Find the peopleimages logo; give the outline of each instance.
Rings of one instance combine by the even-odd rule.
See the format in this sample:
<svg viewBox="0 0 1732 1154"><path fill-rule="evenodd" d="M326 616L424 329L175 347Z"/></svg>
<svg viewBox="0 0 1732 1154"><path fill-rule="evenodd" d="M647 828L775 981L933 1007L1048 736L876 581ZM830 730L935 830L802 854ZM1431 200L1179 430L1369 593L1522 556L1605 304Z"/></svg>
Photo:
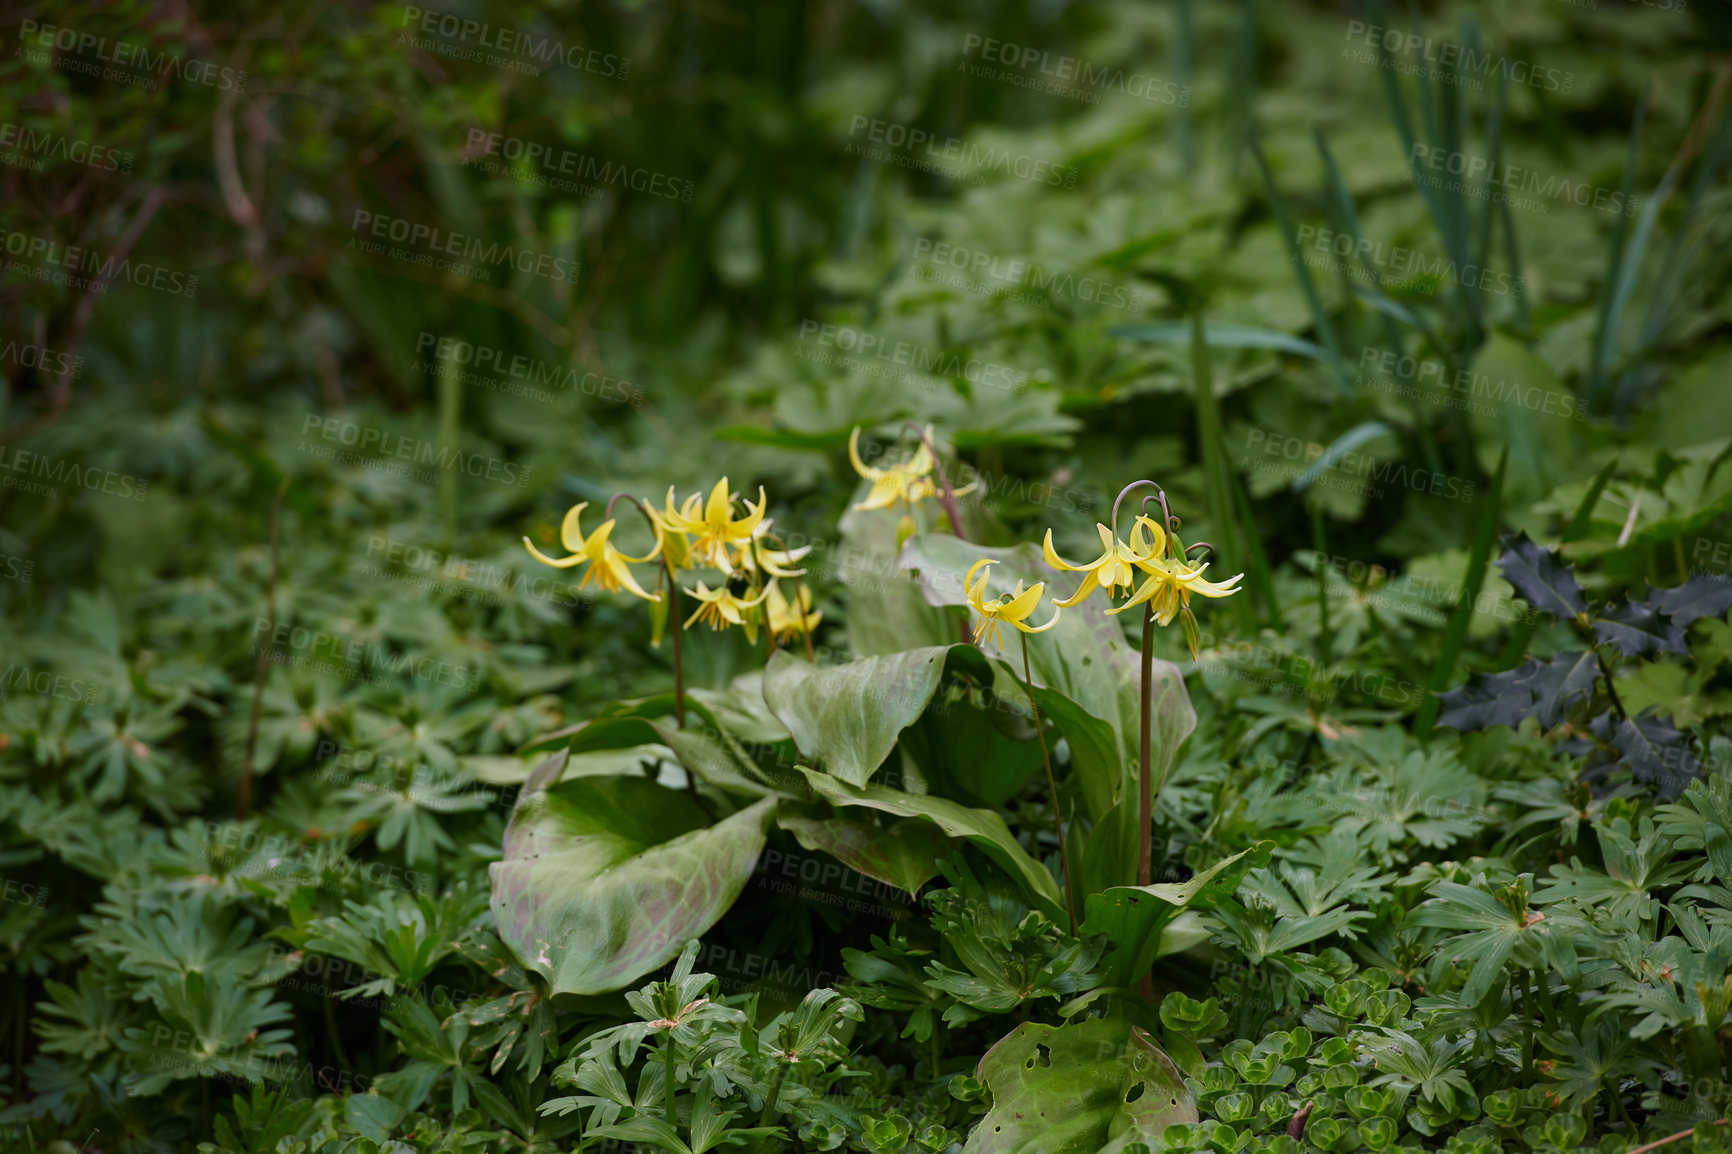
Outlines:
<svg viewBox="0 0 1732 1154"><path fill-rule="evenodd" d="M1018 85L1098 103L1098 90L1114 91L1133 98L1171 105L1189 106L1191 87L1115 66L1097 65L1078 58L970 33L964 36L963 69L975 74L1016 83L1016 79L1002 71L971 67L967 58L976 55L985 63L1024 73L1035 73Z"/></svg>
<svg viewBox="0 0 1732 1154"><path fill-rule="evenodd" d="M562 191L578 192L607 185L689 204L695 195L696 182L647 169L605 161L588 154L476 128L468 129L464 153L467 163L480 166L488 163L485 158L500 157L507 161L528 165L534 181Z"/></svg>
<svg viewBox="0 0 1732 1154"><path fill-rule="evenodd" d="M630 69L630 59L569 43L554 36L544 36L473 20L448 12L405 5L401 26L458 43L446 44L421 40L408 32L401 33L397 41L453 58L485 63L517 72L540 74L536 66L557 63L575 71L588 72L610 79L625 79ZM474 50L461 46L474 43Z"/></svg>
<svg viewBox="0 0 1732 1154"><path fill-rule="evenodd" d="M199 278L167 267L128 259L103 258L96 249L66 244L48 237L23 232L0 229L0 247L8 257L7 269L25 276L102 293L113 280L122 279L132 284L190 298L196 294Z"/></svg>
<svg viewBox="0 0 1732 1154"><path fill-rule="evenodd" d="M863 136L872 144L886 145L888 149L876 149L851 141L843 151L869 159L882 160L947 177L960 183L979 183L994 173L1067 188L1075 185L1079 172L1078 168L938 134L904 124L854 114L851 119L849 137Z"/></svg>
<svg viewBox="0 0 1732 1154"><path fill-rule="evenodd" d="M165 50L153 53L149 47L124 41L114 41L69 27L40 23L32 18L20 21L18 56L42 64L51 64L50 51L56 50L64 54L93 57L99 64L63 58L60 64L63 70L115 81L135 87L154 88L171 73L179 79L238 93L244 91L248 73L209 62L179 57Z"/></svg>
<svg viewBox="0 0 1732 1154"><path fill-rule="evenodd" d="M38 132L8 121L0 123L0 149L8 150L0 154L0 162L37 171L41 170L47 160L58 159L108 172L131 173L135 157L131 151L122 151L47 131Z"/></svg>
<svg viewBox="0 0 1732 1154"><path fill-rule="evenodd" d="M326 442L354 448L362 455L369 454L432 466L439 470L454 469L468 475L523 487L527 485L530 468L479 453L466 453L453 446L442 446L433 442L309 412L303 419L302 436L313 433Z"/></svg>
<svg viewBox="0 0 1732 1154"><path fill-rule="evenodd" d="M1001 257L990 253L924 237L915 239L913 254L917 261L923 258L927 263L916 267L915 277L931 282L948 284L974 292L996 291L987 281L1034 290L1030 302L1045 305L1044 296L1066 296L1120 310L1136 309L1142 302L1140 291L1090 276L1048 269L1032 261ZM944 268L955 270L956 276L944 274ZM1032 294L1014 294L1020 298Z"/></svg>
<svg viewBox="0 0 1732 1154"><path fill-rule="evenodd" d="M487 242L481 238L402 218L358 209L352 213L351 230L424 250L419 253L402 250L386 250L383 245L361 242L352 235L349 245L365 251L442 269L448 268L466 275L471 272L456 264L457 260L475 262L475 266L509 267L517 271L567 283L576 283L579 262L498 242Z"/></svg>
<svg viewBox="0 0 1732 1154"><path fill-rule="evenodd" d="M1482 179L1495 189L1529 193L1540 197L1565 200L1581 207L1590 207L1616 215L1634 216L1638 198L1584 182L1553 175L1543 176L1534 169L1490 160L1485 157L1453 151L1416 142L1410 150L1410 164L1422 165L1435 173L1461 178L1462 184L1443 185L1441 175L1426 178L1433 187L1445 187L1482 198L1484 191L1478 183ZM1531 207L1546 212L1545 205L1530 203ZM1511 199L1515 207L1527 207Z"/></svg>
<svg viewBox="0 0 1732 1154"><path fill-rule="evenodd" d="M497 376L481 376L486 372L524 382L524 387L508 390L540 400L552 400L551 394L538 390L537 385L576 392L602 400L643 406L644 390L632 381L592 372L580 373L572 367L535 359L501 349L423 331L418 334L416 352L420 357L430 354L438 362L451 362L476 371L460 373L460 378L465 383L497 389ZM417 361L413 368L424 367L425 361Z"/></svg>
<svg viewBox="0 0 1732 1154"><path fill-rule="evenodd" d="M1439 69L1420 69L1413 61L1405 61L1408 70L1418 70L1438 78L1473 79L1475 91L1484 87L1478 79L1496 73L1515 83L1566 94L1573 90L1575 77L1573 72L1541 67L1503 55L1484 52L1447 40L1442 40L1350 19L1345 37L1349 42L1357 38L1370 48L1381 46L1386 53L1405 53Z"/></svg>
<svg viewBox="0 0 1732 1154"><path fill-rule="evenodd" d="M808 319L802 321L799 336L801 341L839 350L841 356L831 356L809 348L795 354L820 363L835 363L869 372L885 364L903 367L919 375L934 378L962 378L974 385L1021 393L1025 388L1029 372L998 363L961 355L843 325L836 325Z"/></svg>

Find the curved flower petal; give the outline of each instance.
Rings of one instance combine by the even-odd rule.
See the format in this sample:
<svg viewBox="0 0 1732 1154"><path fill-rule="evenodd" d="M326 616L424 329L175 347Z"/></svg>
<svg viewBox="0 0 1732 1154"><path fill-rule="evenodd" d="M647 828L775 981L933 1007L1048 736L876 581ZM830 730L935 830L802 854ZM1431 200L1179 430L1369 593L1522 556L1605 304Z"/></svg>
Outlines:
<svg viewBox="0 0 1732 1154"><path fill-rule="evenodd" d="M1015 625L1031 614L1035 609L1044 590L1044 582L1038 582L1024 591L1019 582L1009 601L999 611L999 615Z"/></svg>
<svg viewBox="0 0 1732 1154"><path fill-rule="evenodd" d="M584 553L586 542L580 527L580 518L582 513L588 506L589 502L580 502L569 509L562 519L560 531L561 544L571 553Z"/></svg>
<svg viewBox="0 0 1732 1154"><path fill-rule="evenodd" d="M523 541L530 554L540 562L558 568L569 568L579 564L588 559L583 553L577 553L563 559L555 559L540 552L528 537L524 536Z"/></svg>
<svg viewBox="0 0 1732 1154"><path fill-rule="evenodd" d="M1061 615L1060 610L1055 606L1054 612L1050 620L1043 625L1036 627L1027 626L1018 621L1012 621L1013 625L1024 633L1038 633L1046 631L1056 625Z"/></svg>
<svg viewBox="0 0 1732 1154"><path fill-rule="evenodd" d="M851 433L849 443L849 454L851 462L857 473L864 478L876 482L881 481L884 472L876 468L865 464L858 453L858 442L861 429L856 425Z"/></svg>

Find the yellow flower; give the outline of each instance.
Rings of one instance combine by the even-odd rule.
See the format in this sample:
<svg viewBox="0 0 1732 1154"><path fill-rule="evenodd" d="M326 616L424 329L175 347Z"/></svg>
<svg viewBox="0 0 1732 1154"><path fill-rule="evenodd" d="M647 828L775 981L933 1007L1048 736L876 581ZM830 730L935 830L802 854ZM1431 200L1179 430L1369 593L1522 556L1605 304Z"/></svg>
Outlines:
<svg viewBox="0 0 1732 1154"><path fill-rule="evenodd" d="M1132 588L1137 568L1160 556L1166 546L1166 535L1153 521L1139 517L1133 525L1128 543L1117 539L1107 525L1096 523L1103 551L1094 561L1081 565L1071 564L1057 555L1052 543L1052 531L1048 529L1043 544L1043 553L1048 564L1060 570L1088 573L1070 599L1054 602L1058 608L1069 608L1081 603L1098 588L1107 589L1110 598L1120 587Z"/></svg>
<svg viewBox="0 0 1732 1154"><path fill-rule="evenodd" d="M747 515L737 520L733 519L733 499L730 495L727 478L723 477L713 488L706 503L699 495L690 496L677 513L673 508L674 492L670 485L666 508L660 516L662 525L676 533L690 534L694 539L689 545L688 556L690 563L711 567L727 572L733 569L727 546L749 543L764 514L768 500L760 486L760 501L756 506L746 503Z"/></svg>
<svg viewBox="0 0 1732 1154"><path fill-rule="evenodd" d="M768 587L766 606L770 631L778 642L788 641L795 637L811 633L822 619L822 611L812 611L812 591L803 584L798 585L792 602L783 596L773 581Z"/></svg>
<svg viewBox="0 0 1732 1154"><path fill-rule="evenodd" d="M1146 602L1150 603L1157 623L1164 628L1184 609L1188 610L1190 595L1195 594L1210 598L1225 598L1239 591L1236 586L1244 574L1237 574L1218 584L1205 580L1201 574L1209 567L1207 562L1200 565L1180 560L1153 559L1138 566L1150 575L1133 597L1108 613L1115 614Z"/></svg>
<svg viewBox="0 0 1732 1154"><path fill-rule="evenodd" d="M746 613L764 601L770 592L768 588L754 599L746 600L729 591L725 585L712 591L700 579L695 590L683 590L700 603L699 607L685 623L686 628L700 620L708 621L713 629L720 630L731 624L747 626L749 634L755 631L756 613L748 620Z"/></svg>
<svg viewBox="0 0 1732 1154"><path fill-rule="evenodd" d="M899 502L905 502L910 506L925 498L936 496L937 489L927 475L933 471L934 461L923 440L908 461L883 469L866 465L859 456L858 443L860 429L857 425L851 433L849 448L851 462L859 475L873 483L865 499L852 507L858 510L869 510L889 507Z"/></svg>
<svg viewBox="0 0 1732 1154"><path fill-rule="evenodd" d="M784 578L795 578L804 575L805 570L790 568L811 552L811 545L789 550L778 550L767 548L764 542L772 522L765 520L759 523L750 540L737 546L738 555L736 569L748 573L756 573L760 569L771 577Z"/></svg>
<svg viewBox="0 0 1732 1154"><path fill-rule="evenodd" d="M985 597L989 574L981 571L995 562L989 559L980 559L965 575L965 594L968 605L981 616L974 635L977 643L985 637L998 644L997 626L1005 622L1024 633L1039 633L1051 628L1059 620L1060 610L1056 607L1050 620L1042 626L1031 627L1023 623L1035 609L1044 590L1044 581L1025 590L1020 579L1011 592L988 601ZM977 571L981 575L975 580Z"/></svg>
<svg viewBox="0 0 1732 1154"><path fill-rule="evenodd" d="M631 557L623 554L608 541L616 523L614 519L608 519L586 538L580 528L580 515L589 502L583 502L572 507L563 518L560 532L561 544L573 554L560 560L542 554L526 535L523 539L528 550L539 562L560 568L567 568L586 562L590 565L577 587L582 588L593 581L607 592L622 588L647 601L658 602L661 595L648 593L640 587L626 564L653 561L664 545L659 523L656 527L656 545L644 557Z"/></svg>

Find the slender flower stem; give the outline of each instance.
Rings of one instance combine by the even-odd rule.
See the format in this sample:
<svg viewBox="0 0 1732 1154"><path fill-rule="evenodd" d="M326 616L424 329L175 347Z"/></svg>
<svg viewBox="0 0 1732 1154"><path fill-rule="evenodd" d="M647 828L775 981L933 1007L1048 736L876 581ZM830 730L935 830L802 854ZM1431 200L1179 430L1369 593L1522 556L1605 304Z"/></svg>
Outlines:
<svg viewBox="0 0 1732 1154"><path fill-rule="evenodd" d="M669 599L669 618L667 627L672 635L672 661L673 667L676 726L684 730L686 722L682 653L682 639L683 627L680 617L679 590L671 567L664 552L662 563L664 583Z"/></svg>
<svg viewBox="0 0 1732 1154"><path fill-rule="evenodd" d="M1152 606L1146 603L1142 631L1139 748L1139 829L1138 886L1148 886L1151 880L1151 841L1153 796L1151 762L1151 710L1152 646L1154 619Z"/></svg>
<svg viewBox="0 0 1732 1154"><path fill-rule="evenodd" d="M775 1106L779 1091L788 1069L788 1065L784 1062L776 1068L766 1095L764 1105L759 1117L758 1126L765 1127L769 1126L774 1116Z"/></svg>
<svg viewBox="0 0 1732 1154"><path fill-rule="evenodd" d="M1155 482L1144 479L1131 482L1116 496L1112 509L1110 529L1117 536L1117 521L1120 505L1126 496L1137 489L1143 487L1151 487L1160 492L1160 488Z"/></svg>
<svg viewBox="0 0 1732 1154"><path fill-rule="evenodd" d="M913 422L906 422L904 427L912 426L916 428L934 463L934 468L939 484L941 495L951 526L952 533L960 539L967 540L956 503L955 495L932 439L927 434L924 428Z"/></svg>
<svg viewBox="0 0 1732 1154"><path fill-rule="evenodd" d="M1062 824L1060 806L1040 712L1033 685L1026 634L1019 630L1026 681L1035 728L1040 745L1058 842L1062 869L1064 876L1065 901L1071 935L1076 933L1072 879Z"/></svg>
<svg viewBox="0 0 1732 1154"><path fill-rule="evenodd" d="M670 1128L677 1129L677 1116L674 1097L675 1091L675 1043L671 1026L665 1041L664 1056L665 1062L664 1102L666 1121Z"/></svg>
<svg viewBox="0 0 1732 1154"><path fill-rule="evenodd" d="M672 634L675 707L676 726L685 729L685 701L683 677L679 591L664 543L660 557L666 591L669 598L669 613L668 628ZM649 523L653 532L660 536L660 529L653 511L645 501L622 492L617 492L609 499L605 516L611 520L615 503L623 497L636 505ZM692 784L688 773L688 786Z"/></svg>

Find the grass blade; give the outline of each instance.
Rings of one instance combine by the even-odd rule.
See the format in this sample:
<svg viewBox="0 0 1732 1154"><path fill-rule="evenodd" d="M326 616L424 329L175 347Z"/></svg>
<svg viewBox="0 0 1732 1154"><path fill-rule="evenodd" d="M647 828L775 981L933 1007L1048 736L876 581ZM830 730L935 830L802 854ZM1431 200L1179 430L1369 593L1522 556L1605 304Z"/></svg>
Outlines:
<svg viewBox="0 0 1732 1154"><path fill-rule="evenodd" d="M1228 472L1231 468L1222 435L1219 408L1214 392L1204 324L1199 313L1193 313L1189 321L1191 336L1190 345L1197 406L1198 436L1202 452L1206 495L1218 539L1212 542L1223 565L1231 572L1239 572L1239 554L1234 525L1233 506L1229 489ZM1241 604L1237 611L1247 630L1255 625L1246 599L1232 598ZM1247 524L1247 537L1255 538Z"/></svg>
<svg viewBox="0 0 1732 1154"><path fill-rule="evenodd" d="M1328 359L1328 351L1317 344L1275 330L1246 325L1214 323L1204 326L1204 339L1210 346L1228 348L1257 348L1281 351L1320 360ZM1189 344L1192 339L1192 326L1187 322L1156 322L1146 324L1119 326L1108 329L1108 335L1124 339L1163 344Z"/></svg>
<svg viewBox="0 0 1732 1154"><path fill-rule="evenodd" d="M1591 412L1604 387L1606 362L1609 354L1612 335L1623 313L1620 295L1624 265L1626 261L1625 241L1628 231L1628 217L1621 212L1616 218L1608 248L1606 275L1603 280L1599 322L1590 363L1585 401ZM1637 164L1642 127L1652 83L1645 85L1635 110L1621 185L1619 205L1628 204ZM1647 208L1652 210L1657 198L1650 198Z"/></svg>
<svg viewBox="0 0 1732 1154"><path fill-rule="evenodd" d="M1618 462L1615 456L1596 476L1560 538L1561 543L1579 539L1585 535L1591 520L1591 514L1612 474Z"/></svg>
<svg viewBox="0 0 1732 1154"><path fill-rule="evenodd" d="M1334 440L1317 459L1308 465L1294 480L1291 487L1294 492L1301 493L1325 471L1340 461L1346 454L1375 437L1386 434L1394 436L1394 430L1382 421L1373 420L1361 423Z"/></svg>
<svg viewBox="0 0 1732 1154"><path fill-rule="evenodd" d="M1507 446L1501 453L1488 498L1481 508L1460 598L1447 625L1437 661L1427 687L1428 692L1415 717L1413 731L1422 741L1430 736L1440 707L1436 694L1447 688L1453 676L1456 661L1465 642L1468 628L1478 595L1483 586L1493 544L1499 529L1502 493L1508 457Z"/></svg>
<svg viewBox="0 0 1732 1154"><path fill-rule="evenodd" d="M1314 326L1328 354L1327 360L1333 370L1344 399L1353 399L1353 386L1340 355L1340 348L1332 325L1324 309L1309 267L1304 261L1292 219L1254 131L1246 139L1261 175L1278 225L1287 243L1289 254L1312 316Z"/></svg>

